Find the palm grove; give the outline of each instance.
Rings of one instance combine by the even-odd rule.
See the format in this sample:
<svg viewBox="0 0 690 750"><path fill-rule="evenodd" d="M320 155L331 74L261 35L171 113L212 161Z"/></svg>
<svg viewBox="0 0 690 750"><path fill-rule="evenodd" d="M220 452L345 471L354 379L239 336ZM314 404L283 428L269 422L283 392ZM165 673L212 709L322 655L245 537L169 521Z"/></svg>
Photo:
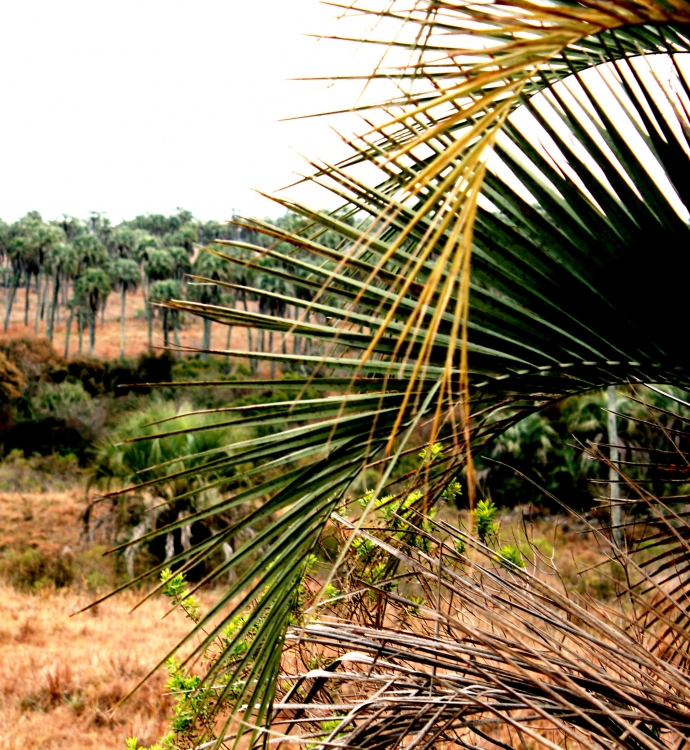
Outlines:
<svg viewBox="0 0 690 750"><path fill-rule="evenodd" d="M45 222L38 212L32 211L14 223L0 222L0 257L5 291L4 330L8 330L13 310L22 308L24 326L33 326L35 334L43 333L50 341L54 340L56 326L66 325L64 357L75 347L72 331L78 336L77 351L82 353L84 333L88 335L88 351L93 354L100 316L102 325L107 301L114 294L118 298L121 324L120 353L124 357L127 320L126 307L128 296L139 290L143 297L148 329L148 343L151 348L154 319L160 320L165 347L172 343L179 347L180 312L164 306L172 300L196 301L205 304L239 304L247 313L252 302L257 304L260 313L286 309L281 297L294 287L289 280L277 279L261 270L271 259L250 263L243 257L233 266L212 253L200 252L201 247L218 239L262 241L256 232L227 224L196 221L189 211L180 210L169 216L157 214L141 216L114 226L102 215L94 213L86 220L64 215L61 219ZM247 352L274 347L273 332L254 337L247 331ZM210 349L212 319L205 318L199 347L206 352ZM287 215L276 224L289 225L295 218ZM283 266L284 272L299 276L299 269ZM229 327L227 341L229 346L233 327ZM257 360L249 358L253 370ZM257 287L267 294L256 294ZM284 336L280 345L285 350Z"/></svg>

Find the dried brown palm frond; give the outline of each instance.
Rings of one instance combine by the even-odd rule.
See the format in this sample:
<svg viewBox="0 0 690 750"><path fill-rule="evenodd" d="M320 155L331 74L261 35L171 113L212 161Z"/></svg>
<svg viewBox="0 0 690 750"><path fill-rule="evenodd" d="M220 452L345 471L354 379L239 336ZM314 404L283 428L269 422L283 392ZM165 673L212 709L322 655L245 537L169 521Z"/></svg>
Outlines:
<svg viewBox="0 0 690 750"><path fill-rule="evenodd" d="M624 490L624 496L616 501L624 511L620 540L627 554L619 559L626 570L627 584L626 591L634 617L634 627L645 634L650 649L683 669L687 669L690 652L689 609L690 597L690 514L688 507L690 484L690 403L673 393L650 387L662 397L662 403L649 403L642 390L638 397L648 411L645 423L652 446L639 446L629 460L616 466L617 481ZM592 445L587 451L592 458L612 466L606 454L608 446ZM600 503L609 506L611 501L601 496Z"/></svg>
<svg viewBox="0 0 690 750"><path fill-rule="evenodd" d="M687 670L687 575L667 565L662 576L656 561L645 559L653 543L662 549L675 542L676 556L687 550L686 515L671 507L679 498L655 498L641 490L642 482L620 473L630 490L625 550L615 548L607 527L586 526L598 538L609 561L604 563L617 589L617 598L607 602L574 592L537 549L481 544L462 529L440 520L406 515L389 514L360 534L372 556L367 568L352 559L348 575L339 577L344 589L328 604L328 613L291 631L288 637L307 668L293 676L294 684L275 707L273 732L310 747L422 748L498 746L504 748L580 746L584 747L679 748L690 738L690 681ZM375 559L387 560L386 575L373 582L365 580ZM335 522L352 529L354 523L338 515Z"/></svg>

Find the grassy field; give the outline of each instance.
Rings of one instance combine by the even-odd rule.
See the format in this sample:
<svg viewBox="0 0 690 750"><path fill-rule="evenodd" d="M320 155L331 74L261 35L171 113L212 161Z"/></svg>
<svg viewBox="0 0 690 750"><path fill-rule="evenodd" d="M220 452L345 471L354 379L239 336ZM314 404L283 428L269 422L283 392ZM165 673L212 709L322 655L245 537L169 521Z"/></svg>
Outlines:
<svg viewBox="0 0 690 750"><path fill-rule="evenodd" d="M22 592L2 584L3 617L0 629L0 748L7 750L74 748L124 748L124 739L132 734L148 745L165 733L166 718L170 712L170 699L163 696L165 676L158 673L123 706L113 712L116 705L155 664L156 656L162 655L186 632L187 624L178 616L161 619L167 610L166 601L156 600L130 615L137 598L132 594L123 595L84 614L71 616L91 600L92 595L69 588L56 590L47 587L37 593Z"/></svg>
<svg viewBox="0 0 690 750"><path fill-rule="evenodd" d="M4 607L0 625L0 750L91 748L123 750L126 736L136 736L147 746L166 732L166 720L171 712L171 699L165 695L165 674L158 673L119 709L115 707L188 630L190 624L179 611L164 619L170 605L160 596L131 612L138 599L136 592L124 593L81 614L75 614L115 582L111 557L102 557L104 539L87 545L80 539L81 517L87 499L83 482L63 492L8 492L0 495L0 596ZM557 584L556 568L563 586L575 595L605 597L614 593L608 570L596 566L606 558L589 535L583 535L581 527L564 518L536 519L526 524L520 508L504 516L502 537L520 543L526 530L533 541L531 548L523 546L529 560L539 556L539 568ZM44 572L61 560L70 562L71 580L62 589L34 574L37 560L44 560ZM212 591L201 598L205 609L213 596Z"/></svg>
<svg viewBox="0 0 690 750"><path fill-rule="evenodd" d="M125 737L135 735L148 745L164 733L171 700L163 696L165 676L159 673L118 710L112 709L188 630L188 623L179 612L162 619L169 608L167 600L156 598L130 614L138 599L136 593L125 593L82 614L74 614L96 598L99 582L105 591L112 579L112 564L102 556L102 545L84 546L79 539L84 501L84 488L78 485L66 492L0 494L0 557L4 571L0 584L3 615L0 621L0 750L76 748L123 748ZM71 562L75 580L60 589L48 580L36 581L30 576L38 560L54 562L61 559Z"/></svg>

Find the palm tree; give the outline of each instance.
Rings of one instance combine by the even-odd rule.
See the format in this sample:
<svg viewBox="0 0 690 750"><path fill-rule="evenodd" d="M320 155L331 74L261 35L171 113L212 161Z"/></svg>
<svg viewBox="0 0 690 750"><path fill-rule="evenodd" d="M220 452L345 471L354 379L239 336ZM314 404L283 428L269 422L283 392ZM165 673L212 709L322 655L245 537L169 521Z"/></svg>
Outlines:
<svg viewBox="0 0 690 750"><path fill-rule="evenodd" d="M78 260L80 270L89 269L93 269L107 264L109 257L106 249L102 242L93 234L81 234L76 237L72 244Z"/></svg>
<svg viewBox="0 0 690 750"><path fill-rule="evenodd" d="M125 257L119 257L113 263L110 268L110 278L113 288L120 290L121 296L121 337L120 358L124 360L125 354L125 344L126 294L130 291L132 292L137 290L140 280L140 272L138 264L132 259Z"/></svg>
<svg viewBox="0 0 690 750"><path fill-rule="evenodd" d="M77 319L79 343L78 351L81 355L82 349L83 327L82 323L86 308L86 300L75 293L68 301L67 305L69 312L66 328L64 358L68 360L69 354L70 339L73 320L76 314Z"/></svg>
<svg viewBox="0 0 690 750"><path fill-rule="evenodd" d="M66 238L64 232L59 226L48 224L40 224L35 229L33 245L38 267L37 274L37 303L35 319L35 333L38 334L39 322L45 312L51 274L48 259L52 248L58 244L63 244ZM45 277L45 282L42 286L42 277Z"/></svg>
<svg viewBox="0 0 690 750"><path fill-rule="evenodd" d="M285 318L287 314L288 303L295 294L290 292L289 287L285 280L269 273L259 273L257 277L257 285L263 292L259 298L259 312L272 317ZM269 329L268 334L268 351L273 353L273 331ZM275 360L271 360L271 379L275 379ZM285 335L282 334L282 353L287 354ZM262 351L264 351L263 342L263 331L261 331ZM260 266L270 266L270 263L262 262Z"/></svg>
<svg viewBox="0 0 690 750"><path fill-rule="evenodd" d="M188 255L192 254L194 245L198 240L198 230L196 225L191 221L187 221L172 233L167 235L163 239L164 243L169 246L182 246Z"/></svg>
<svg viewBox="0 0 690 750"><path fill-rule="evenodd" d="M96 317L99 308L104 302L111 290L111 283L107 272L101 268L87 268L78 278L75 284L75 297L85 300L90 334L89 345L89 352L93 355L95 344L95 337Z"/></svg>
<svg viewBox="0 0 690 750"><path fill-rule="evenodd" d="M150 254L159 247L159 240L142 229L137 229L135 232L135 244L133 252L133 258L139 264L141 271L141 287L145 306L148 307L147 294L147 281L145 271L145 265Z"/></svg>
<svg viewBox="0 0 690 750"><path fill-rule="evenodd" d="M128 258L132 258L136 249L138 248L140 241L139 233L134 229L127 226L118 226L109 237L109 247L112 253L115 257Z"/></svg>
<svg viewBox="0 0 690 750"><path fill-rule="evenodd" d="M15 230L14 245L15 252L21 260L21 266L25 281L25 298L24 325L28 327L29 317L29 298L32 276L38 277L40 270L40 252L42 219L40 214L35 211L29 212L17 222Z"/></svg>
<svg viewBox="0 0 690 750"><path fill-rule="evenodd" d="M181 282L185 282L187 275L192 271L192 266L188 252L184 247L178 246L171 246L164 249L171 257L174 263L173 278Z"/></svg>
<svg viewBox="0 0 690 750"><path fill-rule="evenodd" d="M52 275L53 280L52 297L47 315L47 335L50 341L53 341L54 333L54 328L56 313L59 309L59 296L61 276L75 265L76 259L76 255L71 245L64 243L57 243L51 247L46 254L45 263L46 271Z"/></svg>
<svg viewBox="0 0 690 750"><path fill-rule="evenodd" d="M169 346L169 316L172 315L173 327L176 347L180 346L177 317L177 310L169 308L168 303L174 300L182 300L183 296L182 287L179 281L172 279L154 281L151 287L149 299L151 303L161 305L163 323L164 345L167 349Z"/></svg>
<svg viewBox="0 0 690 750"><path fill-rule="evenodd" d="M266 258L274 262L261 270L308 292L285 301L302 312L297 320L186 302L175 307L211 320L310 338L319 348L311 356L256 352L253 356L308 368L308 377L277 382L289 395L254 406L244 423L276 431L233 445L228 465L246 461L265 483L246 491L253 501L261 499L223 540L237 536L255 518L275 514L271 526L243 543L234 554L247 568L221 599L230 604L221 623L205 616L197 625L207 644L239 616L248 618L228 645L227 657L246 647L232 663L230 717L254 725L270 725L287 624L294 615L307 562L337 509L353 497L362 476L377 476L358 521L341 521L348 532L332 568L336 570L386 493L401 501L419 492L420 512L443 500L462 471L469 511L477 511L472 455L530 414L573 394L627 382L687 385L688 366L671 321L683 320L690 213L690 83L681 55L690 52L690 12L686 3L646 0L462 3L416 0L380 11L382 30L398 24L381 65L365 79L392 86L391 98L375 108L362 103L366 127L344 162L320 165L313 179L344 201L337 211L320 211L280 196L276 202L303 221L290 229L254 219L239 222L269 238L262 244L230 239L208 253L241 268ZM467 535L477 552L463 559L479 579L446 567L442 539L434 556L385 541L387 552L440 593L423 626L436 619L436 632L402 634L363 610L374 624L304 625L293 636L316 639L365 666L386 701L368 695L359 727L355 709L319 747L341 744L359 747L432 747L445 724L479 711L472 732L503 747L525 746L522 720L545 720L526 736L553 748L556 734L592 747L659 748L684 745L688 731L686 675L652 658L644 644L567 603L518 570L519 565ZM405 463L421 434L445 456L433 473L426 465L409 480ZM331 673L318 670L307 686L301 676L284 704L294 722L298 695L334 697L325 687ZM674 650L678 608L654 615L674 632L665 643ZM596 662L579 658L592 630L597 627ZM200 555L210 555L212 544L179 556L182 571ZM510 635L522 614L527 642ZM456 617L449 607L455 596L466 606ZM361 175L378 169L379 180L370 186ZM459 736L447 741L477 747L477 741ZM394 679L399 653L410 654ZM307 387L326 392L303 401ZM434 648L443 650L443 659L429 660ZM606 669L615 663L615 677L606 681ZM450 707L445 690L458 698Z"/></svg>
<svg viewBox="0 0 690 750"><path fill-rule="evenodd" d="M184 545L184 529L191 538L195 530L207 528L215 533L227 524L227 518L219 523L216 518L211 524L195 522L184 524L184 519L211 505L216 499L216 491L206 487L208 476L218 481L223 475L213 473L213 459L210 455L221 455L229 441L231 428L224 426L212 431L196 432L190 435L180 434L176 437L131 443L126 439L134 433L154 434L156 422L174 419L179 426L193 429L200 424L200 418L187 416L191 405L160 401L152 401L133 413L124 414L109 439L101 441L96 447L94 465L94 480L103 489L111 489L139 483L141 474L153 462L175 464L186 456L193 457L196 473L183 473L174 480L157 487L154 507L143 510L141 501L126 513L136 515L134 526L140 530L133 536L142 536L147 531L168 525L172 521L180 521L182 533L166 535L165 558L174 556L178 547ZM134 554L138 547L146 545L145 541L129 547L124 556L130 576L134 574ZM164 476L168 471L160 470L157 475ZM148 554L161 554L153 549ZM159 499L166 500L161 506Z"/></svg>
<svg viewBox="0 0 690 750"><path fill-rule="evenodd" d="M7 331L11 314L12 308L18 287L24 270L25 256L25 241L23 237L14 235L14 231L10 231L10 237L8 238L6 254L9 259L12 272L12 276L8 293L4 326L4 330Z"/></svg>
<svg viewBox="0 0 690 750"><path fill-rule="evenodd" d="M221 287L219 283L227 279L229 270L228 265L222 261L217 254L203 250L197 257L194 263L192 271L195 278L195 283L189 287L189 298L200 304L195 308L197 313L203 315L203 337L201 347L203 359L207 359L211 348L211 328L214 317L210 315L205 315L203 306L215 306L220 302L221 294Z"/></svg>
<svg viewBox="0 0 690 750"><path fill-rule="evenodd" d="M173 257L167 250L152 249L147 252L147 256L144 265L145 274L149 283L169 279L172 277L175 271L175 261ZM147 302L148 344L150 349L152 345L152 301L149 294Z"/></svg>

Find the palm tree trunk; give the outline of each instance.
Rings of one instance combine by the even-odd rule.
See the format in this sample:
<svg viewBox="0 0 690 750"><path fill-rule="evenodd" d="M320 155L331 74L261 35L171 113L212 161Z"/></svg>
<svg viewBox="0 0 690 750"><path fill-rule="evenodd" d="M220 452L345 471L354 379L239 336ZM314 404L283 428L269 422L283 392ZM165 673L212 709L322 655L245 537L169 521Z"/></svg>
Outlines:
<svg viewBox="0 0 690 750"><path fill-rule="evenodd" d="M41 306L40 319L43 320L46 313L46 304L49 303L50 296L49 295L49 290L51 278L49 274L45 274L45 282L43 291L41 299Z"/></svg>
<svg viewBox="0 0 690 750"><path fill-rule="evenodd" d="M79 335L78 340L78 353L81 354L83 350L83 320L82 311L80 308L78 311L78 331Z"/></svg>
<svg viewBox="0 0 690 750"><path fill-rule="evenodd" d="M125 358L125 318L126 296L126 286L123 284L121 292L121 337L120 358L123 359Z"/></svg>
<svg viewBox="0 0 690 750"><path fill-rule="evenodd" d="M147 312L148 334L148 347L150 352L152 346L152 313L151 306L147 304Z"/></svg>
<svg viewBox="0 0 690 750"><path fill-rule="evenodd" d="M96 319L97 311L91 309L88 320L89 324L89 352L92 356L94 353L95 341L95 337Z"/></svg>
<svg viewBox="0 0 690 750"><path fill-rule="evenodd" d="M233 327L231 324L228 328L226 344L226 351L230 351L232 344L232 333ZM236 295L232 294L229 298L229 304L232 309L235 309L236 301ZM229 360L229 355L230 354L226 355L226 360Z"/></svg>
<svg viewBox="0 0 690 750"><path fill-rule="evenodd" d="M168 314L169 312L167 308L163 308L163 326L164 346L166 349L169 348L169 344L168 321Z"/></svg>
<svg viewBox="0 0 690 750"><path fill-rule="evenodd" d="M101 311L101 327L103 327L105 322L105 312L107 301L107 297L105 297L102 304Z"/></svg>
<svg viewBox="0 0 690 750"><path fill-rule="evenodd" d="M66 330L65 347L64 358L67 359L69 355L69 350L70 336L71 330L74 314L74 310L70 308L70 313L68 319Z"/></svg>
<svg viewBox="0 0 690 750"><path fill-rule="evenodd" d="M174 342L175 346L179 352L181 346L180 342L179 333L179 321L178 316L179 314L177 310L175 310L172 315L173 315L173 328Z"/></svg>
<svg viewBox="0 0 690 750"><path fill-rule="evenodd" d="M35 335L38 335L39 329L39 325L41 314L41 305L42 297L41 293L42 281L42 273L40 270L36 278L36 297L37 295L35 314L35 324L34 329Z"/></svg>
<svg viewBox="0 0 690 750"><path fill-rule="evenodd" d="M619 445L616 409L616 398L617 394L615 385L610 385L607 390L607 402L608 410L607 421L610 465L609 472L610 494L610 518L612 539L619 550L623 551L623 535L621 506L619 502L620 498L620 487L617 468L619 460Z"/></svg>
<svg viewBox="0 0 690 750"><path fill-rule="evenodd" d="M211 347L211 329L212 321L206 318L203 318L203 329L202 350L204 350L201 356L203 360L207 360L209 356L208 351Z"/></svg>
<svg viewBox="0 0 690 750"><path fill-rule="evenodd" d="M268 351L273 354L273 331L268 331ZM270 365L270 370L271 376L270 374L271 379L275 379L276 365L275 360L272 359Z"/></svg>
<svg viewBox="0 0 690 750"><path fill-rule="evenodd" d="M15 272L12 285L8 296L6 314L4 324L4 330L7 332L12 308L19 282L21 274L20 270L18 268Z"/></svg>
<svg viewBox="0 0 690 750"><path fill-rule="evenodd" d="M251 328L247 327L247 347L248 352L253 352L253 344ZM242 299L245 312L248 312L248 308L247 297L246 292L242 291ZM250 357L249 362L252 373L255 373L256 369L256 361Z"/></svg>
<svg viewBox="0 0 690 750"><path fill-rule="evenodd" d="M25 298L25 308L24 325L28 327L29 303L30 286L31 278L31 274L27 270L26 275L26 283L25 287L26 291Z"/></svg>
<svg viewBox="0 0 690 750"><path fill-rule="evenodd" d="M54 336L54 326L56 313L59 309L59 296L60 280L59 273L56 273L54 278L53 285L52 303L49 312L47 320L48 336L49 339L52 343Z"/></svg>

